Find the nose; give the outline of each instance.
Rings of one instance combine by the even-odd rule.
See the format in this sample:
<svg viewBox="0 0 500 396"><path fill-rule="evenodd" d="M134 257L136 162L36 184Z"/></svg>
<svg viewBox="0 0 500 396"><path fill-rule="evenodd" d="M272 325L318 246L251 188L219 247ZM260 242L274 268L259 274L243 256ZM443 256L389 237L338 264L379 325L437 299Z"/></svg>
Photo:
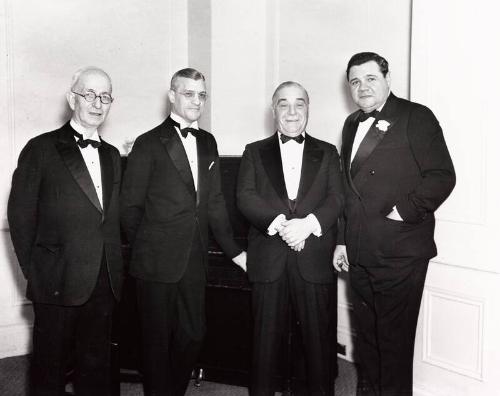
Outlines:
<svg viewBox="0 0 500 396"><path fill-rule="evenodd" d="M296 110L295 106L289 106L288 111L288 112L290 115L294 115L296 114Z"/></svg>
<svg viewBox="0 0 500 396"><path fill-rule="evenodd" d="M361 80L359 88L360 90L364 90L368 89L368 83L366 81L362 80Z"/></svg>
<svg viewBox="0 0 500 396"><path fill-rule="evenodd" d="M94 101L92 103L93 107L98 108L98 109L102 107L101 97L100 99L100 97L96 97Z"/></svg>

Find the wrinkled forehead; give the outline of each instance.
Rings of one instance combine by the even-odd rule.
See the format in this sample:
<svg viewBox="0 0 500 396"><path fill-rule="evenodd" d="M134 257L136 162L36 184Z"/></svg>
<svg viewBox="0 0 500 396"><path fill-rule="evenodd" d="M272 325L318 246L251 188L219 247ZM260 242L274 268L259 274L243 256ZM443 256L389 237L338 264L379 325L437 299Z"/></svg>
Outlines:
<svg viewBox="0 0 500 396"><path fill-rule="evenodd" d="M291 85L280 88L275 94L274 97L273 105L276 105L281 102L293 103L298 102L302 102L308 104L308 96L304 88L300 86L296 85Z"/></svg>
<svg viewBox="0 0 500 396"><path fill-rule="evenodd" d="M349 73L349 81L355 78L359 78L370 75L383 76L379 65L374 61L369 61L359 65L355 65L350 68Z"/></svg>
<svg viewBox="0 0 500 396"><path fill-rule="evenodd" d="M83 91L87 91L91 90L97 93L107 92L111 94L112 88L111 82L108 76L104 73L97 70L90 70L82 73L76 83L74 87Z"/></svg>

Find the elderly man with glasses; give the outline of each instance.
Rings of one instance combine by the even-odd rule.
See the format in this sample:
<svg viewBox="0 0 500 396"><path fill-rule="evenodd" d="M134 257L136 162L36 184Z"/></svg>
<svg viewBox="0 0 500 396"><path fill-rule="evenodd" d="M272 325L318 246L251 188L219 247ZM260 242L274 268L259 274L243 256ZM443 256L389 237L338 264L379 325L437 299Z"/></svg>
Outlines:
<svg viewBox="0 0 500 396"><path fill-rule="evenodd" d="M121 252L119 217L120 156L118 150L100 138L99 129L107 117L113 99L111 81L106 72L94 67L88 67L75 72L67 99L73 113L70 121L57 130L40 135L30 140L21 152L17 168L14 172L8 206L8 217L13 244L22 271L28 282L27 296L33 303L35 317L33 331L33 350L31 370L31 396L52 395L64 395L68 356L73 352L75 373L74 388L77 395L110 395L110 340L111 316L115 302L120 296L123 270Z"/></svg>
<svg viewBox="0 0 500 396"><path fill-rule="evenodd" d="M207 98L204 76L196 70L189 68L176 72L172 78L168 98L171 105L171 114L162 124L137 138L128 159L122 190L122 224L132 247L130 271L137 281L137 291L142 330L144 387L146 395L184 395L205 334L205 278L208 255L208 226L210 226L216 239L226 254L237 264L246 269L246 254L235 244L221 188L218 151L213 135L199 128L198 121L204 109Z"/></svg>

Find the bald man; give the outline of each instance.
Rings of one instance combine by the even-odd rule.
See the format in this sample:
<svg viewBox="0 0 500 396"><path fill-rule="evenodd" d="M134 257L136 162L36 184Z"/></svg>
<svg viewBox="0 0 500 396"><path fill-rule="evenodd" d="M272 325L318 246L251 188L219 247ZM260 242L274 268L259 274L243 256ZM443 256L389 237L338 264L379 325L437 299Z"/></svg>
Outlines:
<svg viewBox="0 0 500 396"><path fill-rule="evenodd" d="M17 168L14 172L8 206L8 214L11 236L20 267L28 282L27 296L33 303L35 318L33 332L33 350L31 376L31 396L64 395L67 356L72 353L75 358L75 375L74 388L77 395L109 395L110 342L111 316L115 302L119 298L122 281L122 264L119 219L120 156L118 150L100 138L99 129L107 117L113 100L111 80L105 72L95 67L88 67L75 72L66 98L72 111L72 119L59 129L37 136L30 140L21 152Z"/></svg>

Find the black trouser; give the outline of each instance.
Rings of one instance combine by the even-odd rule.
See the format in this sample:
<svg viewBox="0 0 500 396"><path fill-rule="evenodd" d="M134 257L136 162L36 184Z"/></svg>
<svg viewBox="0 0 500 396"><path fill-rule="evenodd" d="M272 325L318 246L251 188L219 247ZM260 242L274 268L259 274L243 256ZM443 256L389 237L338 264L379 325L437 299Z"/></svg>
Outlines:
<svg viewBox="0 0 500 396"><path fill-rule="evenodd" d="M254 329L252 372L250 395L255 396L263 396L274 395L273 378L277 364L280 358L278 354L284 332L288 326L288 307L290 302L299 321L305 357L308 388L308 395L334 395L334 387L336 364L337 287L336 283L324 284L309 283L303 279L299 272L297 264L297 253L290 250L285 271L277 281L270 283L253 283L252 288L252 307L255 324Z"/></svg>
<svg viewBox="0 0 500 396"><path fill-rule="evenodd" d="M412 395L414 342L419 310L429 260L416 259L403 262L393 262L388 266L369 266L351 265L349 272L352 291L352 299L356 328L356 358L361 370L360 375L364 381L364 391L359 390L358 395L377 396L401 396Z"/></svg>
<svg viewBox="0 0 500 396"><path fill-rule="evenodd" d="M69 369L68 362L74 360L74 389L77 396L100 396L110 395L110 339L113 308L115 301L110 285L105 263L103 261L96 285L89 300L81 306L63 306L34 303L35 318L33 332L33 354L31 364L31 391L30 396L56 396L63 395L66 382L66 375Z"/></svg>
<svg viewBox="0 0 500 396"><path fill-rule="evenodd" d="M205 301L206 274L203 262L202 250L199 242L194 242L186 271L181 280L176 283L165 283L137 280L138 305L141 319L142 335L143 359L144 388L146 396L179 396L184 395L190 379L192 371L198 358L206 330Z"/></svg>

